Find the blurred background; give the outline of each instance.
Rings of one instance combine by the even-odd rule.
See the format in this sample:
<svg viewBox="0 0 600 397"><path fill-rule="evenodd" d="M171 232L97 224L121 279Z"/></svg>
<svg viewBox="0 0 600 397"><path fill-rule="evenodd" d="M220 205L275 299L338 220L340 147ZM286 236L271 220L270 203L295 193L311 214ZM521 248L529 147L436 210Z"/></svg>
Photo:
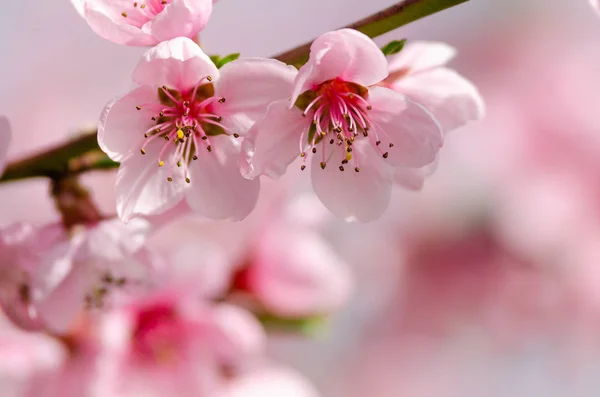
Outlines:
<svg viewBox="0 0 600 397"><path fill-rule="evenodd" d="M329 219L321 230L323 237L351 267L356 282L352 298L314 338L273 334L269 354L306 374L327 397L391 397L600 396L600 73L600 20L585 0L473 0L376 39L380 45L394 39L445 41L459 50L451 66L478 86L487 104L487 118L447 135L439 168L420 192L394 191L392 204L380 221L364 225ZM115 45L95 35L67 1L22 0L4 3L0 17L1 86L0 112L10 118L16 136L9 155L14 159L60 142L95 123L105 103L131 89L131 73L143 50ZM202 33L202 42L208 53L242 52L242 56L270 56L396 3L392 0L305 0L301 2L269 0L223 0L218 3L208 28ZM47 181L37 180L2 185L0 192L0 227L19 220L41 223L59 219L49 198ZM215 230L224 229L223 234L257 220L256 216L241 224L220 225L189 218L179 222L190 242L216 237ZM108 213L114 212L114 172L85 176L99 204ZM310 188L308 180L290 171L280 183L299 195ZM156 237L157 246L168 244L164 238ZM272 192L268 181L263 196Z"/></svg>

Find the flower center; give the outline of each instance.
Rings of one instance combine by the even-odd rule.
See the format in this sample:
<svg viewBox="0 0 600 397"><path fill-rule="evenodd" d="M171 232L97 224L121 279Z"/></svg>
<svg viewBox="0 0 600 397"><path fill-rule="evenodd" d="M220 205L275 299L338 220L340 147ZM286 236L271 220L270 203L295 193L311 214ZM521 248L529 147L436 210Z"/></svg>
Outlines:
<svg viewBox="0 0 600 397"><path fill-rule="evenodd" d="M133 340L133 348L136 356L146 361L161 364L167 364L175 362L182 348L180 338L184 337L181 333L181 322L174 308L168 304L157 304L140 311L137 316L135 328L132 336Z"/></svg>
<svg viewBox="0 0 600 397"><path fill-rule="evenodd" d="M321 84L313 90L307 91L300 95L295 105L303 111L303 116L313 117L310 125L302 134L300 141L300 154L303 159L302 170L306 169L307 150L314 155L318 153L318 146L321 145L321 168L325 169L328 162L334 157L338 157L340 162L339 170L344 171L350 161L356 172L360 171L359 157L353 152L353 145L356 139L367 139L372 145L384 158L388 158L388 152L384 152L380 147L381 141L380 136L383 132L370 117L369 112L372 108L368 101L368 88L338 79L334 79ZM329 156L326 156L326 144L336 146ZM393 147L393 143L389 143L389 147Z"/></svg>
<svg viewBox="0 0 600 397"><path fill-rule="evenodd" d="M171 170L167 180L172 183L175 166L183 168L183 175L187 183L191 183L188 173L188 166L191 161L197 160L201 151L205 150L210 153L212 149L210 137L224 134L230 135L228 128L221 124L222 117L215 113L215 102L224 103L226 99L222 97L215 97L211 77L207 76L193 89L186 92L181 92L164 86L158 89L159 104L138 105L136 109L140 110L147 107L156 112L151 118L152 126L143 133L146 140L141 149L142 156L146 154L146 148L149 143L159 139L166 141L163 145L158 156L158 166L162 167L166 165L170 166ZM234 138L239 138L239 134L233 134ZM203 83L206 79L207 83Z"/></svg>
<svg viewBox="0 0 600 397"><path fill-rule="evenodd" d="M132 1L130 6L121 12L121 16L127 19L128 24L141 28L146 23L163 11L165 7L174 0L147 0L145 1Z"/></svg>

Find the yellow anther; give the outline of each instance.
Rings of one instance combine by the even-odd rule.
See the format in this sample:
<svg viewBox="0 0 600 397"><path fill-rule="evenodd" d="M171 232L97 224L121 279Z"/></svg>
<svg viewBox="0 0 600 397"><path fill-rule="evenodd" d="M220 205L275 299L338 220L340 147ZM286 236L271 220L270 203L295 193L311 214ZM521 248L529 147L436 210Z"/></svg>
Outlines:
<svg viewBox="0 0 600 397"><path fill-rule="evenodd" d="M177 132L177 138L181 140L182 138L183 140L184 134L184 133L182 129L178 129Z"/></svg>
<svg viewBox="0 0 600 397"><path fill-rule="evenodd" d="M164 166L164 161L159 161L158 166L159 164L159 168L160 167Z"/></svg>
<svg viewBox="0 0 600 397"><path fill-rule="evenodd" d="M351 152L347 152L346 155L345 159L347 160L345 161L349 161L352 160L353 156L352 158L352 154Z"/></svg>

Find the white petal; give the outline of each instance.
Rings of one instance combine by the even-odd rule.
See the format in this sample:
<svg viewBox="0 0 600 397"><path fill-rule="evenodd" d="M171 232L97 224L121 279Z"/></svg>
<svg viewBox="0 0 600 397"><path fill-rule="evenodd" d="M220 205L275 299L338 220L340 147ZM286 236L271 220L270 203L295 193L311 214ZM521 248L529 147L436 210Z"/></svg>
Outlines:
<svg viewBox="0 0 600 397"><path fill-rule="evenodd" d="M443 68L437 68L425 72L409 75L399 80L389 87L405 95L412 100L426 107L438 120L446 133L462 126L471 121L479 120L484 117L485 109L484 102L477 88L469 81L451 69Z"/></svg>
<svg viewBox="0 0 600 397"><path fill-rule="evenodd" d="M441 42L431 42L417 41L415 42L409 42L400 53L390 56L388 60L390 73L406 70L410 73L416 73L428 70L436 67L443 66L456 56L456 51L453 47Z"/></svg>
<svg viewBox="0 0 600 397"><path fill-rule="evenodd" d="M250 160L250 171L244 176L252 178L262 174L275 178L284 174L288 165L298 157L302 151L300 140L303 131L308 129L311 121L302 116L302 112L297 108L287 109L287 100L272 103L268 109L266 116L255 124L250 131L250 137L246 144L252 146L252 156Z"/></svg>
<svg viewBox="0 0 600 397"><path fill-rule="evenodd" d="M144 134L148 128L155 124L151 119L156 113L156 109L153 109L149 106L142 106L141 110L137 110L136 106L156 103L160 102L155 88L147 87L140 87L123 97L108 104L103 111L98 126L98 142L100 147L109 157L115 161L121 161L130 154L135 152L139 152L142 146L144 139Z"/></svg>
<svg viewBox="0 0 600 397"><path fill-rule="evenodd" d="M159 44L146 52L134 72L133 79L137 84L155 87L159 87L163 85L180 90L187 90L191 89L209 75L213 80L219 78L219 71L210 59L195 42L188 38L180 37Z"/></svg>
<svg viewBox="0 0 600 397"><path fill-rule="evenodd" d="M237 133L245 136L253 123L264 116L270 103L281 100L287 100L291 94L292 86L297 70L293 67L272 59L253 58L233 61L222 67L220 71L221 76L215 83L215 95L226 98L225 103L218 103L214 105L216 113L224 118L222 123L231 129L231 133Z"/></svg>
<svg viewBox="0 0 600 397"><path fill-rule="evenodd" d="M313 187L317 195L326 207L337 216L348 221L357 221L367 222L379 218L388 206L390 200L392 183L391 178L392 168L387 166L366 141L361 141L353 145L354 160L344 166L344 171L338 170L344 153L340 150L328 161L325 170L320 167L321 155L313 155L311 174ZM358 165L360 172L353 170Z"/></svg>
<svg viewBox="0 0 600 397"><path fill-rule="evenodd" d="M422 189L425 179L437 170L439 162L439 158L438 156L434 162L424 167L418 168L399 167L395 168L393 178L395 183L405 188L412 190L418 190Z"/></svg>
<svg viewBox="0 0 600 397"><path fill-rule="evenodd" d="M379 147L383 155L387 151L386 163L394 166L419 168L435 161L437 154L443 143L441 127L433 115L422 106L411 101L401 94L390 89L379 87L372 87L369 91L368 100L372 107L368 114L375 124L373 131L382 143Z"/></svg>
<svg viewBox="0 0 600 397"><path fill-rule="evenodd" d="M184 178L179 168L172 166L172 156L165 158L163 167L158 166L158 154L164 144L171 144L158 139L146 146L146 155L134 153L125 159L121 164L117 174L116 190L117 198L117 211L120 218L126 222L135 216L154 215L164 212L178 204L181 199L186 188ZM167 177L172 177L172 182L167 182Z"/></svg>
<svg viewBox="0 0 600 397"><path fill-rule="evenodd" d="M258 179L248 180L241 175L240 168L241 152L239 142L234 142L232 137L224 136L216 136L210 138L212 153L201 149L197 160L190 163L190 188L186 196L188 203L192 210L212 219L219 219L240 220L246 217L254 208L258 199L260 184Z"/></svg>

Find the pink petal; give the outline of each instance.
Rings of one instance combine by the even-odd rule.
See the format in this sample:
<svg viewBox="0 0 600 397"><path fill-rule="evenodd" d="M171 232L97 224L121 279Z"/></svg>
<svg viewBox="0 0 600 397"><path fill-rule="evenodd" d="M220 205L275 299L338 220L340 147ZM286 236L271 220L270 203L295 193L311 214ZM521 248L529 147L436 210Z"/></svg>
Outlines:
<svg viewBox="0 0 600 397"><path fill-rule="evenodd" d="M369 92L368 100L372 108L369 115L375 124L381 141L380 150L388 153L387 163L394 166L419 168L431 163L435 160L437 154L443 143L441 127L433 115L422 106L411 101L402 95L390 89L379 87L372 87ZM394 147L389 147L390 143Z"/></svg>
<svg viewBox="0 0 600 397"><path fill-rule="evenodd" d="M319 393L310 382L301 375L291 370L281 367L276 367L266 367L245 373L232 379L223 396L234 397L318 397Z"/></svg>
<svg viewBox="0 0 600 397"><path fill-rule="evenodd" d="M12 139L12 134L10 125L8 120L6 117L0 116L0 176L4 170L5 165L7 160L7 156L8 148Z"/></svg>
<svg viewBox="0 0 600 397"><path fill-rule="evenodd" d="M590 2L592 6L595 10L600 12L600 5L598 0L590 0Z"/></svg>
<svg viewBox="0 0 600 397"><path fill-rule="evenodd" d="M155 45L158 42L150 34L143 32L138 27L122 22L123 17L121 14L122 10L119 3L112 3L105 0L86 0L83 14L88 24L95 33L104 38L118 44L141 46Z"/></svg>
<svg viewBox="0 0 600 397"><path fill-rule="evenodd" d="M156 114L156 109L152 109L151 106L142 106L142 110L137 110L136 106L149 104L160 103L156 89L149 87L140 87L123 97L108 104L103 111L100 118L98 126L98 142L101 149L112 159L119 162L124 160L127 156L133 153L139 153L144 140L144 134L146 130L156 123L150 119Z"/></svg>
<svg viewBox="0 0 600 397"><path fill-rule="evenodd" d="M316 39L311 46L310 59L300 70L294 84L294 89L290 106L293 106L298 96L304 92L311 89L316 85L335 78L365 86L370 86L378 83L388 76L388 66L386 58L376 44L367 36L353 29L341 29L323 35Z"/></svg>
<svg viewBox="0 0 600 397"><path fill-rule="evenodd" d="M95 280L92 274L86 266L77 266L73 259L77 251L77 245L70 242L65 242L53 248L42 260L32 281L32 291L33 305L46 326L58 332L66 332L70 327L79 313L83 310L85 294L90 290Z"/></svg>
<svg viewBox="0 0 600 397"><path fill-rule="evenodd" d="M119 218L113 218L89 227L84 243L80 248L78 254L78 258L101 258L105 262L124 262L131 257L144 246L151 227L149 222L143 219L133 219L125 225Z"/></svg>
<svg viewBox="0 0 600 397"><path fill-rule="evenodd" d="M221 304L215 307L213 320L224 337L224 343L217 347L221 355L221 359L230 365L236 365L236 362L251 356L257 356L263 352L266 344L266 336L262 327L255 317L248 312L236 306L228 304Z"/></svg>
<svg viewBox="0 0 600 397"><path fill-rule="evenodd" d="M400 53L394 55L389 58L389 70L391 74L398 71L406 71L410 73L416 73L426 71L446 64L455 57L456 51L453 47L441 42L424 42L419 41L415 42L409 42Z"/></svg>
<svg viewBox="0 0 600 397"><path fill-rule="evenodd" d="M216 136L209 138L213 147L212 152L204 151L198 154L198 160L190 162L190 188L186 196L187 201L192 210L212 219L219 219L240 220L246 217L254 208L258 199L260 184L258 179L248 180L241 176L239 163L241 158L240 144L227 136Z"/></svg>
<svg viewBox="0 0 600 397"><path fill-rule="evenodd" d="M288 227L283 228L274 228L261 237L259 244L253 256L253 261L249 269L249 280L251 292L269 312L284 317L301 318L327 314L339 308L348 298L352 284L348 265L341 260L317 233L309 231L293 231Z"/></svg>
<svg viewBox="0 0 600 397"><path fill-rule="evenodd" d="M401 93L415 102L424 106L434 115L443 127L444 133L465 125L470 121L480 120L484 116L485 106L477 88L470 82L454 71L446 68L436 68L429 71L409 75L397 81L389 87Z"/></svg>
<svg viewBox="0 0 600 397"><path fill-rule="evenodd" d="M286 100L271 103L268 109L266 116L254 124L249 134L252 138L244 144L250 145L253 152L250 162L250 168L245 176L252 178L262 174L275 178L284 174L288 165L298 157L303 149L300 142L302 132L310 127L310 120L302 116L302 112L298 109L288 109Z"/></svg>
<svg viewBox="0 0 600 397"><path fill-rule="evenodd" d="M437 170L439 161L438 162L439 157L436 157L436 160L432 163L426 166L419 168L398 167L394 171L393 179L395 183L405 188L412 190L421 190L426 178L432 174Z"/></svg>
<svg viewBox="0 0 600 397"><path fill-rule="evenodd" d="M222 123L231 129L231 133L237 133L241 135L246 135L251 126L259 119L265 115L268 105L275 101L288 100L297 71L293 66L287 66L283 63L272 59L253 58L237 60L229 63L220 69L221 76L215 83L215 96L226 97L226 103L215 103L215 112L223 117Z"/></svg>
<svg viewBox="0 0 600 397"><path fill-rule="evenodd" d="M387 166L367 142L363 141L353 144L354 157L357 161L361 172L355 172L351 163L344 171L339 171L338 166L344 158L338 158L334 156L329 160L325 169L320 168L321 156L317 155L313 156L311 168L312 184L316 194L326 207L337 216L348 221L359 221L366 222L378 219L388 206L390 200L392 183L391 178L392 169Z"/></svg>
<svg viewBox="0 0 600 397"><path fill-rule="evenodd" d="M61 226L60 231L53 225L37 229L28 224L19 223L0 230L0 255L2 259L0 263L0 306L8 317L18 326L27 330L40 330L44 325L31 301L34 290L32 286L32 278L38 274L40 261L51 255L55 245L64 243L66 236ZM27 295L23 297L22 290L24 286L28 288Z"/></svg>
<svg viewBox="0 0 600 397"><path fill-rule="evenodd" d="M155 19L151 21L141 29L147 31L159 42L166 41L178 37L185 37L192 38L202 30L206 25L210 17L212 10L212 0L174 0L167 5L161 13L157 15Z"/></svg>
<svg viewBox="0 0 600 397"><path fill-rule="evenodd" d="M163 168L158 166L158 155L165 142L157 140L146 146L146 156L136 152L123 160L118 171L116 184L117 204L117 211L120 218L126 222L135 216L154 215L164 212L176 206L183 196L186 185L179 168L174 169L176 174L172 173L171 159L165 159ZM166 181L169 176L173 178L172 182Z"/></svg>
<svg viewBox="0 0 600 397"><path fill-rule="evenodd" d="M182 91L191 89L203 79L209 76L216 80L219 76L219 71L211 60L200 48L197 44L187 37L179 37L159 44L146 52L134 72L133 79L137 84L154 87L166 86Z"/></svg>

